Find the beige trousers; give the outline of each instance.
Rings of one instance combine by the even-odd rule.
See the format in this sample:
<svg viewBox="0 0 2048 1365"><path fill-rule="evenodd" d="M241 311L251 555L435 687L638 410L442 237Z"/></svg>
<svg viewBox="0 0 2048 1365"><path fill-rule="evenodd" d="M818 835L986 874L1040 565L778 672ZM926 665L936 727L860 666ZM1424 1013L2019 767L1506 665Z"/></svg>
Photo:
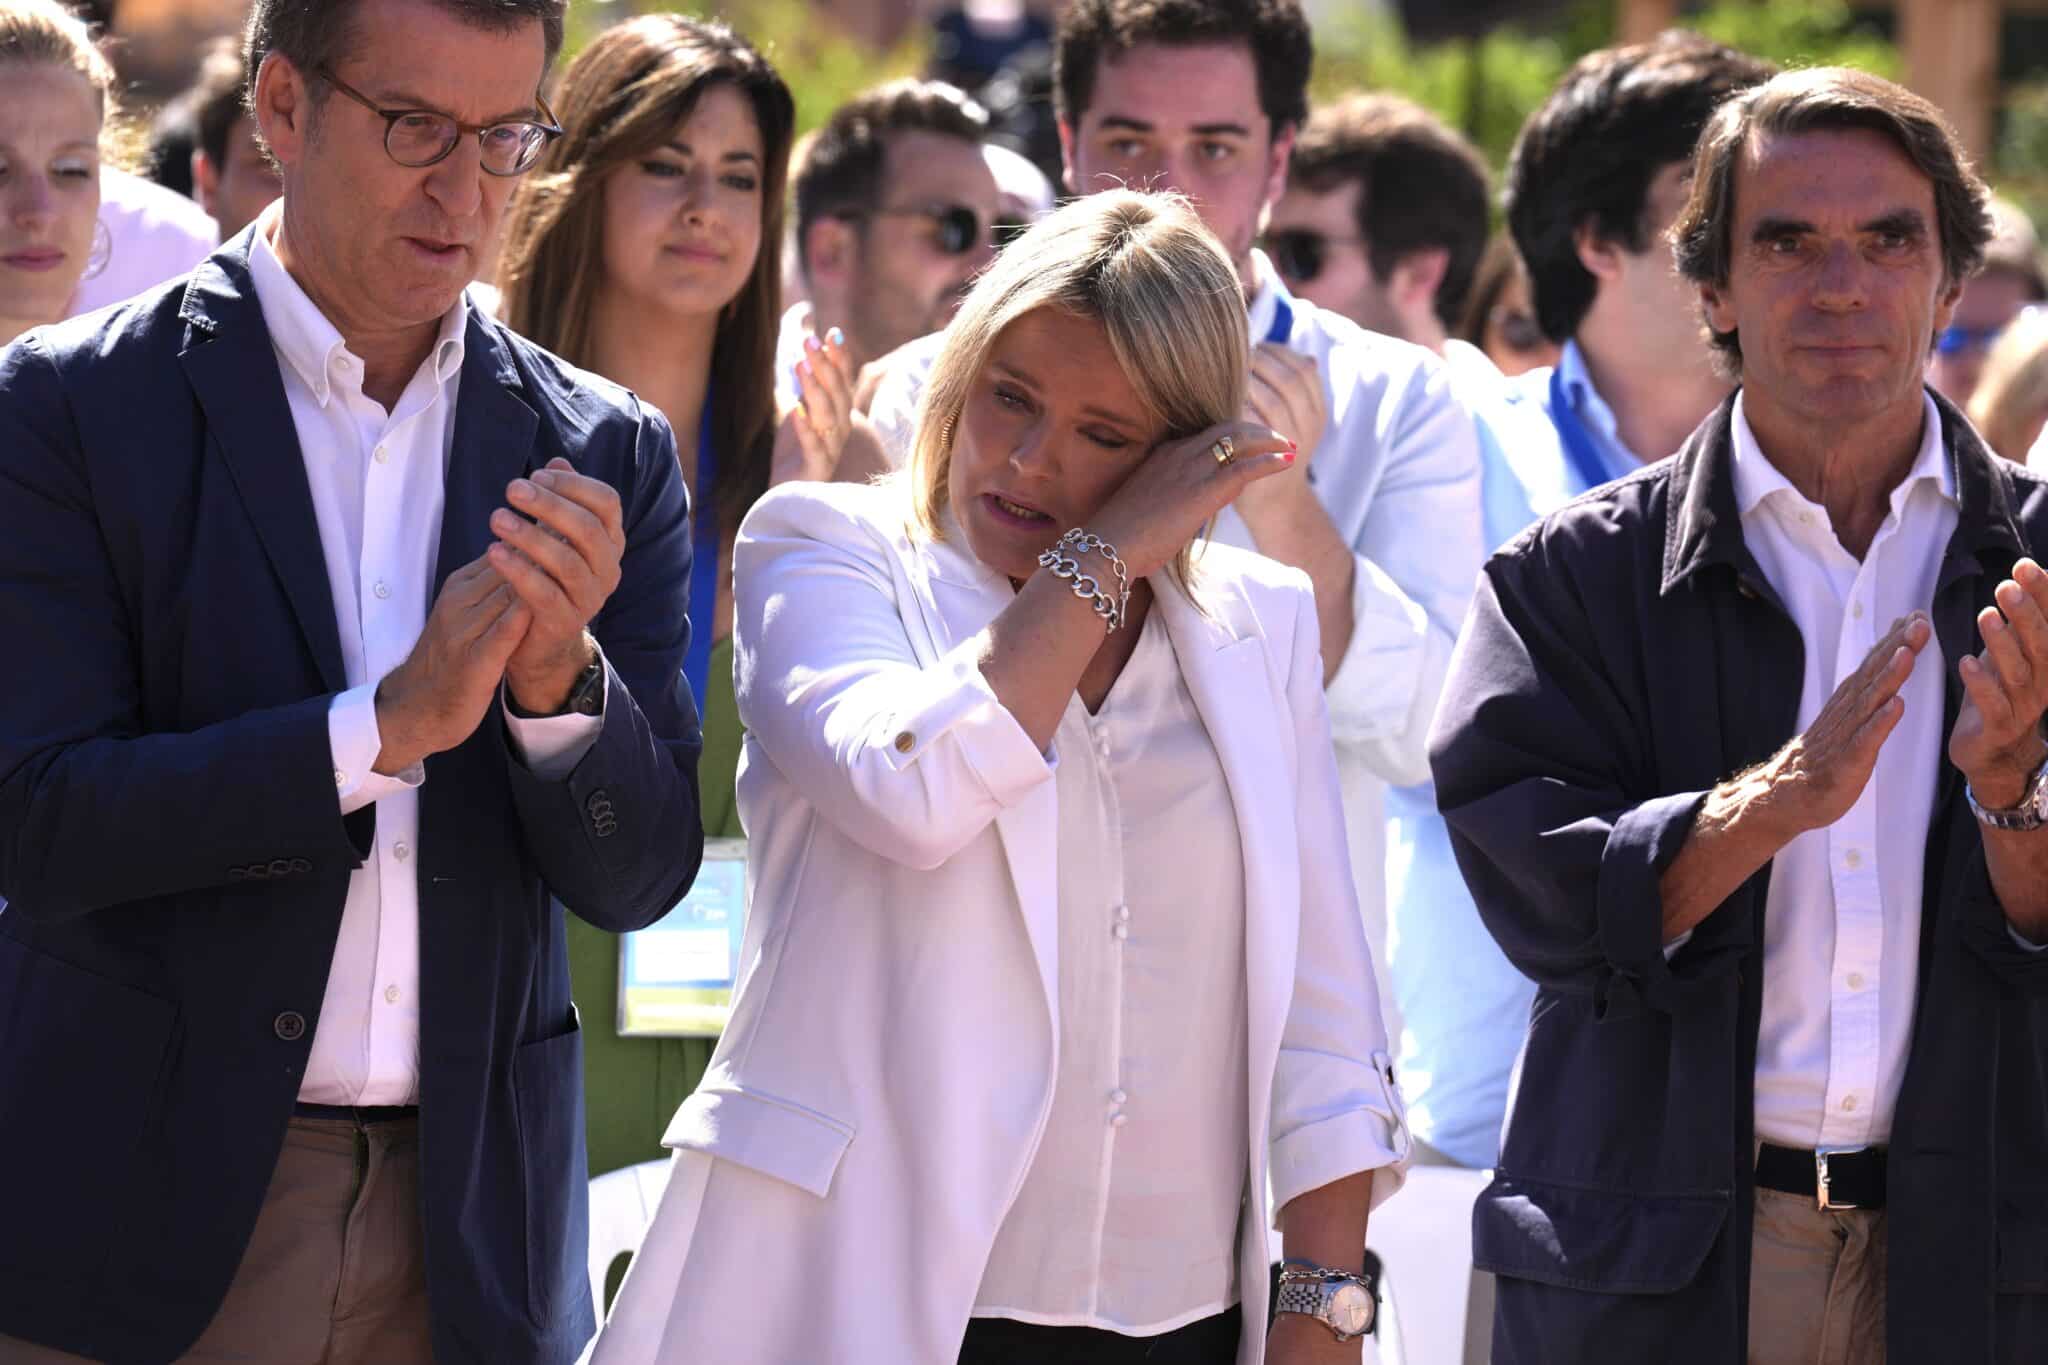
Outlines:
<svg viewBox="0 0 2048 1365"><path fill-rule="evenodd" d="M420 1223L417 1119L359 1125L351 1121L294 1118L241 1263L215 1318L182 1361L195 1365L262 1362L266 1365L432 1365ZM69 1365L87 1358L0 1336L0 1365Z"/></svg>
<svg viewBox="0 0 2048 1365"><path fill-rule="evenodd" d="M1819 1211L1813 1198L1758 1188L1756 1194L1751 1273L1748 1365L1885 1365L1886 1215L1882 1210Z"/></svg>

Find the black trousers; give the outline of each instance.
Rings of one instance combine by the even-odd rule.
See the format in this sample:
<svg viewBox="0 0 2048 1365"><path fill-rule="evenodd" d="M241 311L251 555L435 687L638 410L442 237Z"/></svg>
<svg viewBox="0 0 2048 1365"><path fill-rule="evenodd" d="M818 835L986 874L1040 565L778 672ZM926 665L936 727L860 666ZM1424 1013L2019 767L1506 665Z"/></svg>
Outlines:
<svg viewBox="0 0 2048 1365"><path fill-rule="evenodd" d="M1131 1336L1092 1328L1043 1326L998 1318L972 1318L963 1342L958 1365L1234 1365L1241 1335L1241 1310L1234 1306L1222 1313L1166 1333L1150 1336Z"/></svg>

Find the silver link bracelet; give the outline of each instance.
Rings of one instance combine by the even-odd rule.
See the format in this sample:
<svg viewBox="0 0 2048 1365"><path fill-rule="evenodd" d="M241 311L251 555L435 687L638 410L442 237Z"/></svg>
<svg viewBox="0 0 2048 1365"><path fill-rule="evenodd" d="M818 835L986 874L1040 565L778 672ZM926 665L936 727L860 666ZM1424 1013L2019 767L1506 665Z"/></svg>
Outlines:
<svg viewBox="0 0 2048 1365"><path fill-rule="evenodd" d="M1110 633L1120 628L1126 618L1130 587L1127 567L1113 547L1099 537L1081 528L1073 528L1038 557L1038 564L1069 584L1076 596L1090 602L1097 615L1105 622L1105 632ZM1098 578L1085 572L1079 556L1097 552L1108 560L1117 580L1115 596L1111 596Z"/></svg>

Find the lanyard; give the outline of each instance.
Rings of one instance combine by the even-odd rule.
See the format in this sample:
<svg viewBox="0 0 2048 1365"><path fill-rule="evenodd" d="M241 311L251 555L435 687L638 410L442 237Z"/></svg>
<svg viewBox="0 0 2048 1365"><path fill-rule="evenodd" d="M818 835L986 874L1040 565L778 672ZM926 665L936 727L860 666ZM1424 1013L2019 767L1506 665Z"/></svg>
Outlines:
<svg viewBox="0 0 2048 1365"><path fill-rule="evenodd" d="M1568 394L1557 368L1553 367L1549 381L1551 417L1567 459L1579 481L1577 492L1583 492L1608 482L1612 479L1574 405L1568 401Z"/></svg>
<svg viewBox="0 0 2048 1365"><path fill-rule="evenodd" d="M1286 299L1275 296L1275 313L1266 338L1267 342L1285 345L1291 336L1293 317L1292 310Z"/></svg>
<svg viewBox="0 0 2048 1365"><path fill-rule="evenodd" d="M713 438L711 397L707 394L699 435L696 484L693 494L693 553L688 614L691 629L684 670L701 720L704 711L713 638L718 566L721 547L716 509L712 495L716 480L716 455Z"/></svg>

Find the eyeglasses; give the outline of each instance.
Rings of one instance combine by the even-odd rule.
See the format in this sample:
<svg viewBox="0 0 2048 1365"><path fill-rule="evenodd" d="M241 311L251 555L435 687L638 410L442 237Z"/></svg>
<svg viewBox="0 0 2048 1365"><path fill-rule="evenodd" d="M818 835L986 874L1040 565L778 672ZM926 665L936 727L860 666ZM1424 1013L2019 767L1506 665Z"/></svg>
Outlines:
<svg viewBox="0 0 2048 1365"><path fill-rule="evenodd" d="M1278 272L1292 283L1310 283L1321 273L1328 261L1330 247L1341 245L1358 246L1364 239L1357 237L1336 238L1311 229L1278 229L1265 234L1263 245Z"/></svg>
<svg viewBox="0 0 2048 1365"><path fill-rule="evenodd" d="M932 222L936 229L934 242L942 254L953 256L964 255L974 250L983 240L983 225L978 213L965 205L936 203L874 210L869 214L852 216L893 217L923 217Z"/></svg>
<svg viewBox="0 0 2048 1365"><path fill-rule="evenodd" d="M2004 325L1974 328L1952 324L1936 335L1934 349L1942 357L1953 358L1969 352L1986 352L1996 342L2005 329Z"/></svg>
<svg viewBox="0 0 2048 1365"><path fill-rule="evenodd" d="M395 163L410 168L422 168L440 162L454 151L464 133L474 133L480 142L482 170L497 177L522 175L536 163L550 141L564 133L552 112L537 95L536 101L546 121L512 120L486 125L465 124L439 111L412 108L390 109L381 107L324 68L316 73L339 91L386 121L385 150Z"/></svg>

